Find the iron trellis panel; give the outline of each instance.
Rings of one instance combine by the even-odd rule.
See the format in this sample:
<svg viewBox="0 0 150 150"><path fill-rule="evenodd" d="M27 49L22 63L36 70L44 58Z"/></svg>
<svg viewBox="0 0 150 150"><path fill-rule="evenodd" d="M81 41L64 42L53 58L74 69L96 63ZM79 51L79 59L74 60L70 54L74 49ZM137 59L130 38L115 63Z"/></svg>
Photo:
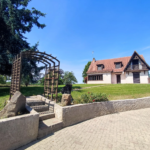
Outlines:
<svg viewBox="0 0 150 150"><path fill-rule="evenodd" d="M11 97L16 91L20 91L20 80L21 72L22 58L22 54L21 53L17 55L14 59L12 66L12 73L11 80L10 95L10 99Z"/></svg>

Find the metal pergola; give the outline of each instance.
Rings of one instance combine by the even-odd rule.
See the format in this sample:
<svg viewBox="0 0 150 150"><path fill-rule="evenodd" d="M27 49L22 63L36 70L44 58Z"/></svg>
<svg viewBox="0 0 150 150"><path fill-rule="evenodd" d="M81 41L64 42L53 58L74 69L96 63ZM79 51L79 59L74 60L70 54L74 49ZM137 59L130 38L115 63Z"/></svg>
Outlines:
<svg viewBox="0 0 150 150"><path fill-rule="evenodd" d="M55 102L57 98L58 81L59 77L60 61L54 57L50 54L46 54L45 52L33 51L25 51L23 52L22 52L15 57L13 61L12 68L11 86L10 89L10 98L16 91L20 91L21 78L22 60L24 58L38 61L44 64L45 66L45 70L44 87L44 96L47 95L49 99L49 95L51 94L51 99L53 98L53 94L55 94L56 97Z"/></svg>

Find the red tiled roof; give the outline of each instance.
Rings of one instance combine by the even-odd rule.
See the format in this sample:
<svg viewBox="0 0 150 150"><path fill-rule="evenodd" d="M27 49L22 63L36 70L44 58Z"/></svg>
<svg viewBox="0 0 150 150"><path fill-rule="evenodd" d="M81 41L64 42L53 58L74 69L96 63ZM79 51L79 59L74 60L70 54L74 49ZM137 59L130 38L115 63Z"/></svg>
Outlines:
<svg viewBox="0 0 150 150"><path fill-rule="evenodd" d="M96 61L92 61L90 66L87 72L88 74L91 73L96 73L111 72L123 72L123 71L130 60L131 58L131 56L127 57L117 58L112 59L100 60ZM118 62L122 62L123 65L122 68L116 69L115 67L115 63ZM99 64L103 64L104 66L103 70L97 70L97 65ZM144 60L144 59L143 55L140 55L143 60Z"/></svg>

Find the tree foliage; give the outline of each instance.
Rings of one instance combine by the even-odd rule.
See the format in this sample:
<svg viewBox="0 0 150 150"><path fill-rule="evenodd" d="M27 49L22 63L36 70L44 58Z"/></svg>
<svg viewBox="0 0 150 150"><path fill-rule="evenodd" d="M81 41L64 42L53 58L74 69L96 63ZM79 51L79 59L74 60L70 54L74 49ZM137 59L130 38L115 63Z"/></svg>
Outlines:
<svg viewBox="0 0 150 150"><path fill-rule="evenodd" d="M39 80L39 84L44 85L44 81L45 77L43 77Z"/></svg>
<svg viewBox="0 0 150 150"><path fill-rule="evenodd" d="M1 75L0 76L0 84L6 84L6 81L5 76Z"/></svg>
<svg viewBox="0 0 150 150"><path fill-rule="evenodd" d="M39 28L44 28L46 24L42 24L38 21L40 17L44 17L46 15L45 14L39 11L34 8L30 9L27 9L28 3L32 0L0 0L0 73L6 75L11 75L11 70L13 57L20 53L22 51L31 50L36 51L37 49L38 44L35 44L35 46L30 46L28 42L26 40L25 34L31 31L33 25L37 26ZM34 67L37 72L37 66L36 61L31 60L31 61L24 60L22 65L23 70L22 71L25 75L29 73Z"/></svg>
<svg viewBox="0 0 150 150"><path fill-rule="evenodd" d="M86 73L88 70L91 63L91 61L89 61L85 66L85 67L82 74L83 80L84 83L84 79L87 75L87 73Z"/></svg>
<svg viewBox="0 0 150 150"><path fill-rule="evenodd" d="M63 80L61 76L59 74L58 85L63 85Z"/></svg>
<svg viewBox="0 0 150 150"><path fill-rule="evenodd" d="M62 85L63 83L63 79L64 71L61 69L59 69L59 76L58 81L58 85ZM44 85L44 77L42 77L39 81L40 84L43 85Z"/></svg>
<svg viewBox="0 0 150 150"><path fill-rule="evenodd" d="M40 81L41 82L43 75L43 74L38 71L36 72L35 70L34 73L30 72L29 74L22 74L21 81L21 83L26 85L26 87L30 84L34 84L39 82Z"/></svg>
<svg viewBox="0 0 150 150"><path fill-rule="evenodd" d="M31 79L30 75L25 75L27 76L22 76L22 77L21 81L23 85L24 83L26 87L31 83Z"/></svg>
<svg viewBox="0 0 150 150"><path fill-rule="evenodd" d="M65 73L64 71L63 83L66 84L74 84L78 82L76 78L77 77L75 77L73 72L66 71Z"/></svg>
<svg viewBox="0 0 150 150"><path fill-rule="evenodd" d="M88 76L84 77L84 83L88 84L87 83L87 77Z"/></svg>

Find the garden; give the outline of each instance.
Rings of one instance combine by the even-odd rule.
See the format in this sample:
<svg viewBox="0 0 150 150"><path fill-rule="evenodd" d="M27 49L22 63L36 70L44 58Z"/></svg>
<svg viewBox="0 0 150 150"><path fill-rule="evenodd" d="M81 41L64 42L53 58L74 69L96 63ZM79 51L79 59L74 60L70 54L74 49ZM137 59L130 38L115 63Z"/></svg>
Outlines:
<svg viewBox="0 0 150 150"><path fill-rule="evenodd" d="M91 84L73 84L72 92L71 93L73 100L73 104L86 103L90 103L94 102L110 100L129 99L133 99L150 96L150 92L149 94L150 88L150 84L110 84L106 85L98 84L94 85L96 84L89 85ZM23 85L21 85L21 90L22 94L26 96L41 95L43 94L44 89L42 85L30 85L27 87L26 87ZM6 103L5 101L9 99L9 95L10 89L9 85L2 84L1 86L0 84L0 110L2 110ZM56 102L60 103L61 97L62 97L61 90L64 86L65 85L58 85L58 101Z"/></svg>

